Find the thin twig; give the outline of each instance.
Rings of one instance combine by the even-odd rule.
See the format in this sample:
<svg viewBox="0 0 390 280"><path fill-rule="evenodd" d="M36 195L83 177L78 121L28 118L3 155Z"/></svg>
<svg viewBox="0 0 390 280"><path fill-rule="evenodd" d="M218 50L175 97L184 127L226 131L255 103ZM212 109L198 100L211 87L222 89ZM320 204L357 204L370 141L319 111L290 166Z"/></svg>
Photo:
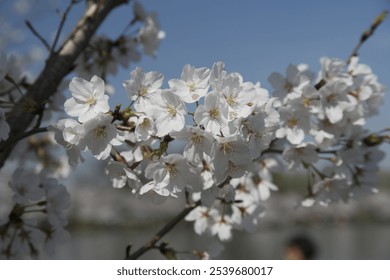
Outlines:
<svg viewBox="0 0 390 280"><path fill-rule="evenodd" d="M383 11L380 15L376 17L374 21L371 25L369 29L362 33L360 40L350 55L347 60L347 64L349 64L351 60L354 56L358 56L358 53L360 49L364 42L372 36L379 25L383 22L386 17L388 13L388 11Z"/></svg>
<svg viewBox="0 0 390 280"><path fill-rule="evenodd" d="M3 78L12 84L17 90L18 92L21 96L22 97L23 97L23 93L18 85L13 78L8 75L7 75Z"/></svg>
<svg viewBox="0 0 390 280"><path fill-rule="evenodd" d="M190 205L186 206L180 213L164 226L161 230L157 232L151 240L145 244L139 249L132 254L128 254L131 247L128 247L132 245L128 245L126 248L126 255L125 259L129 260L133 260L137 259L145 253L150 250L154 248L156 243L164 236L169 232L183 219L194 209L201 205L201 200L199 200ZM231 178L229 175L224 181L215 186L218 188L221 188L230 182Z"/></svg>
<svg viewBox="0 0 390 280"><path fill-rule="evenodd" d="M56 33L55 38L51 47L51 48L50 52L52 53L54 52L59 39L61 33L65 22L66 22L67 17L73 6L79 2L81 1L77 0L71 0L68 6L63 14L61 18L61 21L58 29Z"/></svg>
<svg viewBox="0 0 390 280"><path fill-rule="evenodd" d="M133 260L137 259L141 256L146 252L154 248L156 243L164 236L176 226L182 219L194 209L200 205L201 205L201 201L199 200L192 205L185 208L175 217L168 223L159 231L156 234L149 242L145 244L139 249L133 253L129 255L126 256L126 259Z"/></svg>
<svg viewBox="0 0 390 280"><path fill-rule="evenodd" d="M133 168L134 163L131 167L124 157L120 154L118 150L116 150L113 146L111 149L111 156L113 160L124 164L126 165L126 167L132 170L135 169ZM139 162L135 162L138 163L139 165Z"/></svg>
<svg viewBox="0 0 390 280"><path fill-rule="evenodd" d="M27 20L25 22L27 26L36 37L41 41L48 51L50 51L50 46L47 42L35 29L31 23Z"/></svg>

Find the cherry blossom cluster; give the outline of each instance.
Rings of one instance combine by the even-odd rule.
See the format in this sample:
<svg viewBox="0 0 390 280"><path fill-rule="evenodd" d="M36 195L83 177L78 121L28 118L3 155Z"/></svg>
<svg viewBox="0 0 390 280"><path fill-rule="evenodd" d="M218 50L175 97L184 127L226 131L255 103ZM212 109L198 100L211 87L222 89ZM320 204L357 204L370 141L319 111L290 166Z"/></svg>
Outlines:
<svg viewBox="0 0 390 280"><path fill-rule="evenodd" d="M162 88L164 76L157 72L146 72L138 67L130 73L130 79L122 82L131 103L123 110L119 104L114 110L110 110L103 80L95 75L90 81L73 77L69 87L73 96L65 102L65 110L71 118L61 120L52 128L57 142L66 148L70 164L74 165L83 160L80 152L88 150L99 160L108 159L107 173L116 189L129 185L137 196L159 201L185 194L187 200L202 202L185 219L194 222L195 233L202 234L208 232L222 240L231 239L232 229L254 230L260 218L265 214L264 201L278 188L272 181L272 174L276 172L305 170L308 174L308 193L301 203L305 207L318 203L326 205L333 201L346 200L362 193L375 191L378 165L384 154L377 147L388 137L378 133L368 133L363 127L367 118L376 113L385 90L369 67L359 63L356 56L348 64L338 59L321 58L321 72L316 80L306 65L289 65L285 77L278 73L272 73L268 80L274 88L272 98L260 84L245 81L240 74L227 72L222 62L216 63L210 68L185 65L180 78L168 80L168 88ZM185 142L182 152L175 152L174 142Z"/></svg>
<svg viewBox="0 0 390 280"><path fill-rule="evenodd" d="M304 65L296 66L290 65L286 72L286 78L277 72L270 75L269 80L274 88L273 95L279 97L278 110L280 114L280 127L276 132L276 138L281 139L288 139L281 149L283 158L287 162L289 170L306 169L310 175L308 197L303 201L303 205L308 206L316 202L326 205L333 201L344 200L365 192L375 192L378 164L383 158L383 153L378 150L378 145L386 138L378 134L371 134L363 128L367 118L377 113L378 106L382 103L385 90L367 65L359 64L357 57L352 57L348 64L338 59L331 59L324 57L321 61L321 70L317 79L314 84L309 73Z"/></svg>
<svg viewBox="0 0 390 280"><path fill-rule="evenodd" d="M29 256L38 257L42 245L45 252L50 255L54 252L54 247L59 243L65 242L68 238L68 234L65 228L67 221L64 211L69 207L70 203L69 195L64 186L59 184L56 179L47 177L42 173L38 175L30 172L22 168L17 168L13 174L9 186L14 193L13 200L15 203L8 216L4 219L0 220L0 259L22 258Z"/></svg>

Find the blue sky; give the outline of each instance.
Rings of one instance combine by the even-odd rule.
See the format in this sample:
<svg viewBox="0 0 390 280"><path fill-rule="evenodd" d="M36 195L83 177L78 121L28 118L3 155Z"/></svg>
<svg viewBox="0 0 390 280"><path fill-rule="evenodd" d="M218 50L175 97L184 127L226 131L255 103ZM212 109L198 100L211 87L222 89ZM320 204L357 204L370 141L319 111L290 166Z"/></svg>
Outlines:
<svg viewBox="0 0 390 280"><path fill-rule="evenodd" d="M127 103L126 95L121 85L122 81L128 79L128 73L136 66L141 66L147 71L159 71L165 75L165 81L179 77L183 66L188 63L200 67L204 66L211 67L215 61L225 61L227 70L241 73L246 81L259 82L272 92L266 78L274 71L284 73L288 64L308 63L313 71L319 70L319 59L323 56L347 58L358 41L361 33L368 28L375 17L383 10L390 10L390 0L330 0L324 1L302 0L244 0L240 1L220 0L198 0L194 1L176 0L157 1L153 0L140 1L147 11L156 11L162 28L166 33L166 37L159 48L157 58L144 58L141 62L124 69L114 78L110 79L117 92L112 101L112 105L118 102ZM378 29L374 35L363 47L360 52L361 62L370 65L379 77L379 81L390 88L390 17ZM59 19L54 15L55 5L42 7L29 18L43 35L50 36L56 29ZM128 7L114 12L99 32L114 37L122 31L133 10ZM387 109L390 103L390 98L387 93L384 105L379 116L371 119L368 123L368 129L377 130L390 126L390 110ZM80 12L76 9L70 16L66 29L70 28ZM390 148L385 148L388 156L383 165L390 169ZM39 46L37 39L30 36L28 40ZM9 5L10 1L0 0L0 4ZM16 25L23 26L23 22L15 20ZM0 16L5 14L6 9L1 9ZM33 0L29 3L39 3ZM16 50L21 46L15 46Z"/></svg>

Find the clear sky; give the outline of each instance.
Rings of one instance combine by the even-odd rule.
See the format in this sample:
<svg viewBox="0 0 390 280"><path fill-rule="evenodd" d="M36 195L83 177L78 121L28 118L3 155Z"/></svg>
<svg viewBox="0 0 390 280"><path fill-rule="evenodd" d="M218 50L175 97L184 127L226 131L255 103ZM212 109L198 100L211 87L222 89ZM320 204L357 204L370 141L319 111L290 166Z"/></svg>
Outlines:
<svg viewBox="0 0 390 280"><path fill-rule="evenodd" d="M162 29L166 32L166 37L161 44L156 58L144 58L141 62L124 69L111 81L116 89L116 95L112 101L112 105L118 102L126 103L126 95L121 85L122 81L128 79L128 73L136 66L141 66L147 71L161 71L165 76L165 81L179 77L183 66L188 63L198 67L206 66L210 68L215 61L225 61L227 70L241 73L246 81L259 82L266 88L273 91L266 79L274 71L284 73L288 64L308 63L313 71L319 70L319 59L323 56L336 57L346 59L357 43L362 32L368 28L375 17L383 10L390 10L390 0L328 0L324 1L302 0L242 0L238 1L224 0L198 0L194 1L178 0L140 0L146 10L157 12ZM378 76L380 81L390 88L390 16L378 29L374 35L363 47L360 52L361 62L370 65ZM114 37L122 31L127 17L131 17L131 8L125 8L114 12L99 32ZM30 18L45 35L52 34L57 28L58 18L51 16L41 7L41 11ZM371 119L367 127L375 131L390 126L390 98L388 93L379 116ZM387 158L382 165L390 169L390 145L386 145ZM75 11L71 14L67 29L71 26L79 12ZM11 1L0 0L4 6ZM53 14L54 6L47 8ZM38 44L36 38L30 38ZM5 13L3 8L0 15ZM29 3L38 2L33 0Z"/></svg>

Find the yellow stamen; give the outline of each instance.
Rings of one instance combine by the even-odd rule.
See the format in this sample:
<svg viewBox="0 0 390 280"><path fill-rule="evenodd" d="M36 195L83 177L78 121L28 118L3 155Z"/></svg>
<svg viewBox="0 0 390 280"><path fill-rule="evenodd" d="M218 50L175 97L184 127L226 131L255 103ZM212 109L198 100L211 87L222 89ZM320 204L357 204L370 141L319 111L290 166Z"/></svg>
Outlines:
<svg viewBox="0 0 390 280"><path fill-rule="evenodd" d="M216 108L212 108L209 112L210 117L214 119L217 119L219 117L220 113L219 109L215 107Z"/></svg>
<svg viewBox="0 0 390 280"><path fill-rule="evenodd" d="M94 130L95 136L96 138L100 140L106 137L107 135L106 129L104 128L106 128L104 125L103 127L99 127Z"/></svg>
<svg viewBox="0 0 390 280"><path fill-rule="evenodd" d="M230 143L223 143L222 145L222 149L225 155L230 154L233 150L232 145L231 147Z"/></svg>
<svg viewBox="0 0 390 280"><path fill-rule="evenodd" d="M174 164L166 163L165 162L166 166L166 169L171 177L175 177L176 173L175 175L176 168L175 170L175 166Z"/></svg>
<svg viewBox="0 0 390 280"><path fill-rule="evenodd" d="M92 96L90 96L86 102L86 104L89 104L87 105L92 106L96 104L97 102L97 100Z"/></svg>
<svg viewBox="0 0 390 280"><path fill-rule="evenodd" d="M196 144L202 144L202 138L203 138L202 136L197 134L193 134L191 137L191 141Z"/></svg>
<svg viewBox="0 0 390 280"><path fill-rule="evenodd" d="M195 92L197 88L195 83L192 81L191 81L187 83L187 86L190 92Z"/></svg>
<svg viewBox="0 0 390 280"><path fill-rule="evenodd" d="M298 118L297 120L294 116L293 118L289 119L287 123L288 127L292 128L296 127L298 123Z"/></svg>
<svg viewBox="0 0 390 280"><path fill-rule="evenodd" d="M140 86L142 87L138 90L138 94L140 97L144 97L146 96L148 92L148 88L144 86Z"/></svg>

